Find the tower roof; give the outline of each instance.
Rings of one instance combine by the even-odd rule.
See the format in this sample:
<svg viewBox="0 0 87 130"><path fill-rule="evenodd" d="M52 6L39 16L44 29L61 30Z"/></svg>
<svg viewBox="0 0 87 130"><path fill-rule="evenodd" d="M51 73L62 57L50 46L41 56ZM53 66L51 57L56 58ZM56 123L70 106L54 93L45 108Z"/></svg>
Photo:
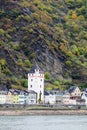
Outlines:
<svg viewBox="0 0 87 130"><path fill-rule="evenodd" d="M37 65L36 65L32 67L30 71L30 73L36 73L34 72L39 70L39 73L43 74L44 73L41 68Z"/></svg>

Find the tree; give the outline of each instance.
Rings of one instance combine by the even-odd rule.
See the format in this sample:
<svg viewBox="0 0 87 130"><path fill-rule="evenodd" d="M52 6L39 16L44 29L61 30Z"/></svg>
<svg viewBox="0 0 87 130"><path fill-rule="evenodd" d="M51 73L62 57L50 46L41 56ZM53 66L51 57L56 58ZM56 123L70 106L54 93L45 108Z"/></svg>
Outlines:
<svg viewBox="0 0 87 130"><path fill-rule="evenodd" d="M41 94L42 96L41 90L39 94L39 98L38 101L40 105L41 102Z"/></svg>

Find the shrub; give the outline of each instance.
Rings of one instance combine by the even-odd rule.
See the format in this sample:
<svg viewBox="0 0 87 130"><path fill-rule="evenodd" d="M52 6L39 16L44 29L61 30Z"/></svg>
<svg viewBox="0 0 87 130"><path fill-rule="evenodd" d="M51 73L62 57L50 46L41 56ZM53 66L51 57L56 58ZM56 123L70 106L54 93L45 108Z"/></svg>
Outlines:
<svg viewBox="0 0 87 130"><path fill-rule="evenodd" d="M45 80L50 80L51 78L51 74L50 76L49 72L46 72L45 75Z"/></svg>
<svg viewBox="0 0 87 130"><path fill-rule="evenodd" d="M33 29L31 29L27 30L31 33L33 33Z"/></svg>
<svg viewBox="0 0 87 130"><path fill-rule="evenodd" d="M4 59L0 59L0 65L5 66L6 64L6 60Z"/></svg>
<svg viewBox="0 0 87 130"><path fill-rule="evenodd" d="M59 81L55 80L54 83L54 85L59 86L60 85Z"/></svg>
<svg viewBox="0 0 87 130"><path fill-rule="evenodd" d="M67 62L66 60L66 64L69 68L70 67L72 66L72 62L68 60Z"/></svg>
<svg viewBox="0 0 87 130"><path fill-rule="evenodd" d="M28 79L23 79L22 82L22 86L26 88L28 87Z"/></svg>
<svg viewBox="0 0 87 130"><path fill-rule="evenodd" d="M31 66L31 62L28 60L24 60L25 66L30 68Z"/></svg>
<svg viewBox="0 0 87 130"><path fill-rule="evenodd" d="M0 29L0 35L4 35L5 33L6 32L2 29Z"/></svg>

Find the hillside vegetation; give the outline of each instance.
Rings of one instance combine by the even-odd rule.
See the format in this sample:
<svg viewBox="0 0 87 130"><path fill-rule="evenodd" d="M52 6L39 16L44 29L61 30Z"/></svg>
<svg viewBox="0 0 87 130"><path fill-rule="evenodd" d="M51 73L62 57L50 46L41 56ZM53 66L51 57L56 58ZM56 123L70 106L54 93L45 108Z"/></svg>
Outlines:
<svg viewBox="0 0 87 130"><path fill-rule="evenodd" d="M66 88L72 84L78 84L82 88L87 87L87 4L86 0L0 0L0 86L1 88L5 86L13 88L23 89L27 87L27 75L32 66L37 63L41 67L45 73L46 86L48 89L53 88L58 88L62 89Z"/></svg>

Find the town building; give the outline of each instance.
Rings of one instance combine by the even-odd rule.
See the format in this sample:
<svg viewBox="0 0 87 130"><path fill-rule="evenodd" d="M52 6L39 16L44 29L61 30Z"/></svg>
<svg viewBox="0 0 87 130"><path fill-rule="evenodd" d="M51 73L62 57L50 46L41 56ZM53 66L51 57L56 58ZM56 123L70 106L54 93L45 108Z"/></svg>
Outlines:
<svg viewBox="0 0 87 130"><path fill-rule="evenodd" d="M13 90L13 104L19 104L19 91L17 90Z"/></svg>
<svg viewBox="0 0 87 130"><path fill-rule="evenodd" d="M26 100L24 91L19 91L19 102L18 100L19 104L26 104Z"/></svg>
<svg viewBox="0 0 87 130"><path fill-rule="evenodd" d="M0 104L5 104L6 103L7 91L5 91L1 90L0 93Z"/></svg>
<svg viewBox="0 0 87 130"><path fill-rule="evenodd" d="M63 105L76 105L76 99L72 99L70 98L70 94L68 92L64 94L63 97L62 101Z"/></svg>
<svg viewBox="0 0 87 130"><path fill-rule="evenodd" d="M86 100L85 101L85 105L87 106L87 91L84 91L82 94L81 100L82 99Z"/></svg>
<svg viewBox="0 0 87 130"><path fill-rule="evenodd" d="M53 90L48 90L47 92L55 97L55 103L58 105L62 105L63 92L63 91L58 90L60 89L55 89Z"/></svg>
<svg viewBox="0 0 87 130"><path fill-rule="evenodd" d="M82 93L79 88L78 86L71 86L68 91L70 95L70 98L73 99L81 99L81 95Z"/></svg>
<svg viewBox="0 0 87 130"><path fill-rule="evenodd" d="M37 93L34 91L30 90L29 93L28 100L28 104L37 104Z"/></svg>
<svg viewBox="0 0 87 130"><path fill-rule="evenodd" d="M56 104L56 96L54 94L50 94L46 91L44 91L44 103L47 104L53 105Z"/></svg>
<svg viewBox="0 0 87 130"><path fill-rule="evenodd" d="M37 102L44 102L44 73L38 65L37 65L33 67L28 74L28 91L33 90L31 91L35 91L37 94Z"/></svg>
<svg viewBox="0 0 87 130"><path fill-rule="evenodd" d="M7 93L6 98L6 104L13 104L13 95L12 91L9 90Z"/></svg>

